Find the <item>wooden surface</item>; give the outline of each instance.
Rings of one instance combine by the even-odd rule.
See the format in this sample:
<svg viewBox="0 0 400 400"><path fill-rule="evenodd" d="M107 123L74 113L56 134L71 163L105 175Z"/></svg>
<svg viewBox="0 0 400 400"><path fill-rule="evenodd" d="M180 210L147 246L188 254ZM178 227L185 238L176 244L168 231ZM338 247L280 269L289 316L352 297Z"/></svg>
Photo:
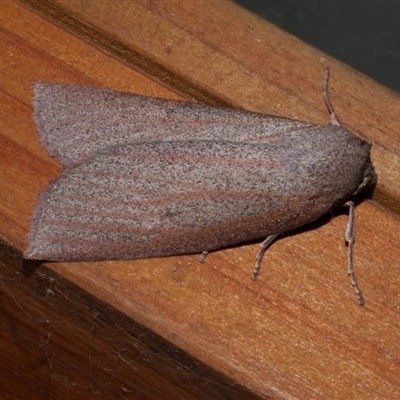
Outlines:
<svg viewBox="0 0 400 400"><path fill-rule="evenodd" d="M395 93L227 1L210 2L80 1L73 0L25 1L42 8L46 18L12 0L3 0L0 15L0 142L0 355L0 393L3 398L40 398L221 399L284 398L299 399L397 399L400 395L400 226L399 220L400 206L400 97ZM186 97L320 123L329 122L321 94L323 64L331 66L331 98L342 124L373 143L372 157L380 179L372 198L359 204L356 210L357 237L355 255L356 273L366 300L366 308L359 307L346 273L346 249L342 237L347 215L337 212L276 242L267 252L258 282L249 280L258 243L211 253L203 264L194 255L122 262L42 264L23 260L21 254L26 247L31 213L39 192L63 169L41 148L31 116L31 81L67 82L102 86L154 96L173 98ZM53 18L71 29L67 31L47 18Z"/></svg>

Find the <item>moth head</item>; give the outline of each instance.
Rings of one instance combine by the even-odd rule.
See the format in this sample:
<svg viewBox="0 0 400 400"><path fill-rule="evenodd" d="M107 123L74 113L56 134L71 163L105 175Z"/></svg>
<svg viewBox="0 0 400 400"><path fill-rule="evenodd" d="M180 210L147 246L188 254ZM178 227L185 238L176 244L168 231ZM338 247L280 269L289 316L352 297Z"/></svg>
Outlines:
<svg viewBox="0 0 400 400"><path fill-rule="evenodd" d="M367 189L371 189L376 185L377 181L377 175L371 160L370 155L371 144L363 141L362 144L366 151L367 157L365 164L363 181L362 181L357 189L354 194L355 195L359 193L361 191Z"/></svg>

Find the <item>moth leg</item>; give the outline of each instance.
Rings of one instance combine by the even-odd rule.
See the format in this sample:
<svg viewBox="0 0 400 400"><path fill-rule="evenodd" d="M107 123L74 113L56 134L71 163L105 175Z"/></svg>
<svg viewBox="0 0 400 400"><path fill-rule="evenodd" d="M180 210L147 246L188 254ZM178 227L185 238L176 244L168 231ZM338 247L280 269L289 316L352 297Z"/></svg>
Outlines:
<svg viewBox="0 0 400 400"><path fill-rule="evenodd" d="M276 235L271 235L266 238L262 243L259 251L256 257L256 261L255 266L253 273L251 277L252 280L256 280L259 274L261 266L262 261L266 250L279 234L274 234Z"/></svg>
<svg viewBox="0 0 400 400"><path fill-rule="evenodd" d="M359 301L360 306L366 305L361 291L359 287L355 276L353 264L353 250L355 238L354 208L354 201L349 201L344 204L349 207L349 214L347 224L345 230L344 236L346 241L348 245L348 275L350 276L351 282Z"/></svg>
<svg viewBox="0 0 400 400"><path fill-rule="evenodd" d="M325 75L323 87L322 86L323 91L323 95L324 101L329 113L330 113L330 124L332 125L339 126L341 125L335 113L329 97L328 86L329 81L330 71L328 66L325 66L324 69Z"/></svg>
<svg viewBox="0 0 400 400"><path fill-rule="evenodd" d="M204 251L200 254L202 255L199 255L198 261L200 262L204 262L204 261L207 256L209 252L208 251Z"/></svg>

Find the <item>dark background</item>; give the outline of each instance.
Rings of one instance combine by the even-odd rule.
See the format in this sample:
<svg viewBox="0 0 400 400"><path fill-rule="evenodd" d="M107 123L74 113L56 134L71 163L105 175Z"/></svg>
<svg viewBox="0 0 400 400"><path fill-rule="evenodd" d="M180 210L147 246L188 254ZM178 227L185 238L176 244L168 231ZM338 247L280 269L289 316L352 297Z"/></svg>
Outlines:
<svg viewBox="0 0 400 400"><path fill-rule="evenodd" d="M378 81L400 93L400 1L356 1L352 0L340 1L328 1L324 0L314 1L271 1L235 0L235 2L285 30Z"/></svg>

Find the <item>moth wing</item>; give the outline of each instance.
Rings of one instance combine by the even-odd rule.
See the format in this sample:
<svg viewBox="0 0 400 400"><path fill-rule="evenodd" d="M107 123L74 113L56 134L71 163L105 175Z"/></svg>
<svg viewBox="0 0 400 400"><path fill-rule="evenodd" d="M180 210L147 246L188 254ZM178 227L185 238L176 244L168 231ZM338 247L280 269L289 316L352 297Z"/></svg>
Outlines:
<svg viewBox="0 0 400 400"><path fill-rule="evenodd" d="M34 107L34 116L43 145L51 155L67 166L73 166L91 157L96 153L113 146L152 141L203 140L215 140L250 143L263 142L276 135L296 130L300 131L307 127L314 125L289 119L226 108L212 107L194 103L153 98L106 89L66 84L36 82L33 86L35 95L33 103Z"/></svg>
<svg viewBox="0 0 400 400"><path fill-rule="evenodd" d="M318 198L319 194L311 187L310 192L304 191L304 183L289 179L291 173L278 158L269 158L258 144L238 144L226 142L192 141L156 142L114 147L98 154L80 165L67 169L47 187L35 209L29 248L25 254L25 258L52 260L96 260L129 259L207 251L285 231L316 218L325 212L330 205ZM302 208L309 199L316 199L311 215L304 216Z"/></svg>

